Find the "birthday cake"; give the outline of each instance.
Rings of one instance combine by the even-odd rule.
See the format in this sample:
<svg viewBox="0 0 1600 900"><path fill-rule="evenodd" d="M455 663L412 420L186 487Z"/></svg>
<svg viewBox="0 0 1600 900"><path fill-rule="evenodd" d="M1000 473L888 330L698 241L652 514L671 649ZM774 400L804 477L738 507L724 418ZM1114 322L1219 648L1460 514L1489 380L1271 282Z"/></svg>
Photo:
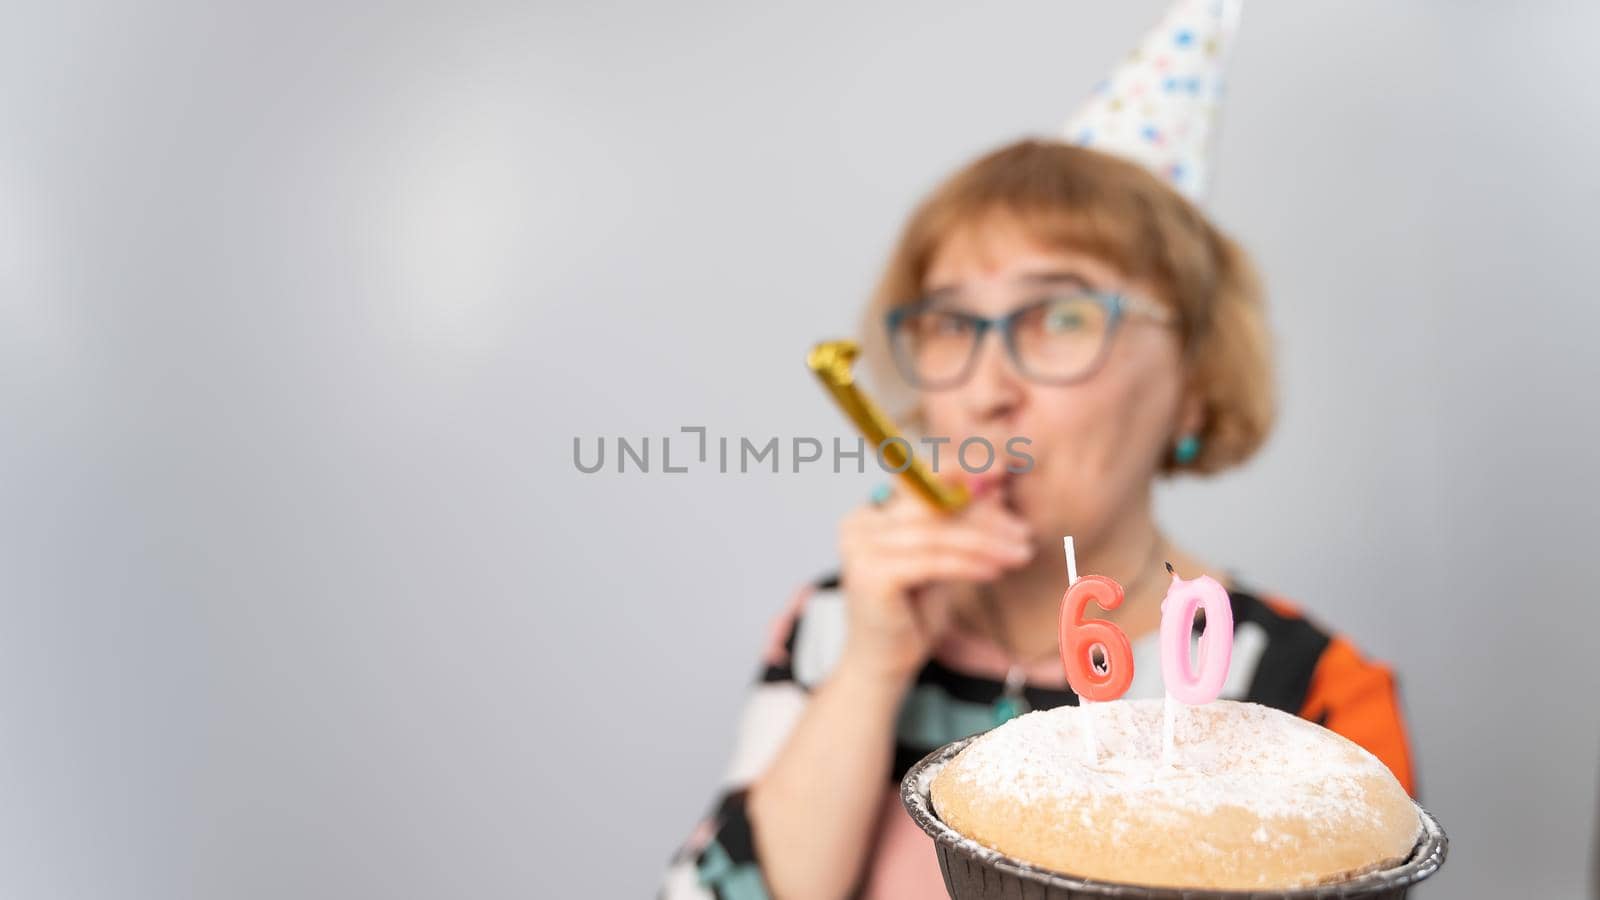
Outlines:
<svg viewBox="0 0 1600 900"><path fill-rule="evenodd" d="M1280 890L1339 881L1399 863L1410 855L1424 829L1416 806L1384 764L1356 744L1311 722L1256 704L1222 701L1178 709L1172 720L1171 745L1163 739L1163 700L1117 701L1028 713L977 738L939 770L928 787L934 811L945 824L970 840L1020 862L1082 878L1158 887L1224 890ZM1087 713L1093 740L1083 733Z"/></svg>

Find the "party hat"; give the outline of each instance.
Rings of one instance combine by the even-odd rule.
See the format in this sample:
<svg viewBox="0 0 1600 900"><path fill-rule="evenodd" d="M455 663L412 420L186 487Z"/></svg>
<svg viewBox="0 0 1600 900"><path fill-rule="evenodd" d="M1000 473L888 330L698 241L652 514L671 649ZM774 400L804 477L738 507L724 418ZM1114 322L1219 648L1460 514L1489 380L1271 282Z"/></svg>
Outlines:
<svg viewBox="0 0 1600 900"><path fill-rule="evenodd" d="M1208 171L1207 155L1221 91L1224 62L1237 27L1242 0L1177 0L1158 27L1149 33L1136 50L1096 87L1090 99L1064 128L1067 141L1134 160L1170 181L1178 190L1197 202L1203 197Z"/></svg>

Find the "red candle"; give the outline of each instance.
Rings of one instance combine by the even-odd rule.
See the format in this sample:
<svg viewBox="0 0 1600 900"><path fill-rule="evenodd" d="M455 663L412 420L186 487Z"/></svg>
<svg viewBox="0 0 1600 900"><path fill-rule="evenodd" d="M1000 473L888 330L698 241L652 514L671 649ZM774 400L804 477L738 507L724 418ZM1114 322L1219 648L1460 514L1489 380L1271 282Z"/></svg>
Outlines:
<svg viewBox="0 0 1600 900"><path fill-rule="evenodd" d="M1059 619L1059 651L1070 687L1083 699L1100 702L1117 699L1127 691L1132 682L1134 667L1131 645L1125 633L1113 623L1099 619L1084 619L1085 610L1091 602L1108 612L1120 606L1124 598L1123 588L1115 581L1102 575L1089 575L1079 579L1067 589L1062 602ZM1097 647L1103 655L1103 667L1096 666L1093 655Z"/></svg>

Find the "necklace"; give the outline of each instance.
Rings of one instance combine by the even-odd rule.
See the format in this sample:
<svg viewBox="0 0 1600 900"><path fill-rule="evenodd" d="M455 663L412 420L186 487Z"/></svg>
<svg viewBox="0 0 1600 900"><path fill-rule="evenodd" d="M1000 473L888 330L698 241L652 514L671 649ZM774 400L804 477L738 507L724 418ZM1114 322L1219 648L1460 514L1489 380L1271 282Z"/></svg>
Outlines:
<svg viewBox="0 0 1600 900"><path fill-rule="evenodd" d="M998 725L1032 710L1024 695L1027 668L1058 652L1058 648L1051 648L1048 654L1040 654L1028 660L1018 659L1012 650L1002 614L992 592L985 585L978 590L997 644L1005 657L1008 664L1001 695L994 703L991 709L994 724ZM1125 596L1135 596L1153 572L1154 561L1159 558L1165 542L1163 536L1158 532L1150 553L1139 573L1125 590Z"/></svg>

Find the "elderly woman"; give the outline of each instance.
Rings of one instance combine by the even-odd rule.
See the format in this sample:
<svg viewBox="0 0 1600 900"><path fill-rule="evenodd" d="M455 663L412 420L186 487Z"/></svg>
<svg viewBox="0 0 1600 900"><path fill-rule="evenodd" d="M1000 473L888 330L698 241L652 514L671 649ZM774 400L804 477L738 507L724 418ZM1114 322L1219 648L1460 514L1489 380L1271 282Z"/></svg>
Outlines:
<svg viewBox="0 0 1600 900"><path fill-rule="evenodd" d="M1415 782L1392 674L1295 610L1168 539L1154 517L1155 480L1178 473L1211 474L1246 461L1264 441L1272 422L1270 351L1260 287L1244 252L1183 196L1149 170L1113 156L1062 143L1029 140L989 153L948 178L910 217L868 311L869 345L913 393L916 423L929 435L984 438L997 448L1012 436L1027 436L1033 468L1015 475L998 466L967 479L976 499L956 515L942 515L905 490L849 511L839 526L840 573L800 590L774 627L758 683L746 708L724 794L677 858L663 888L667 897L942 897L943 887L930 843L898 805L896 786L904 771L928 751L1029 709L1078 703L1065 682L1057 654L1057 616L1064 586L1060 537L1074 535L1080 571L1110 575L1126 588L1124 605L1108 615L1134 642L1136 679L1127 696L1161 696L1157 639L1167 560L1187 578L1208 573L1229 588L1236 628L1233 663L1223 696L1263 703L1316 721L1362 745L1385 762L1409 791Z"/></svg>

